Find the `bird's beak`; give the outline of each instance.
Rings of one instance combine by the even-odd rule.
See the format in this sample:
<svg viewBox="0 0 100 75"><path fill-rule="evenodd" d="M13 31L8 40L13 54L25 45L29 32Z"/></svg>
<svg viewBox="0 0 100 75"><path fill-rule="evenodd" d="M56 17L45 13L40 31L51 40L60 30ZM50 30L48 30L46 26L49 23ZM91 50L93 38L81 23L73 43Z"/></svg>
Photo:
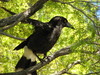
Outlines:
<svg viewBox="0 0 100 75"><path fill-rule="evenodd" d="M67 26L68 27L72 29L75 29L68 21Z"/></svg>

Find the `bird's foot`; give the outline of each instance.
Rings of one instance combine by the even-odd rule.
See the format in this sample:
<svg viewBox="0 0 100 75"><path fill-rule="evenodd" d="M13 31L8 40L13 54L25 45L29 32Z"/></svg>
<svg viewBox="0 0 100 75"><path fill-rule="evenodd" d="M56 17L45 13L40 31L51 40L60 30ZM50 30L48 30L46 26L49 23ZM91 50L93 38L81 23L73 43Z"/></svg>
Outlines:
<svg viewBox="0 0 100 75"><path fill-rule="evenodd" d="M47 62L50 61L50 56L46 56L44 61L46 62L47 60Z"/></svg>
<svg viewBox="0 0 100 75"><path fill-rule="evenodd" d="M39 57L39 61L42 63L46 61L45 60L40 58Z"/></svg>
<svg viewBox="0 0 100 75"><path fill-rule="evenodd" d="M42 59L40 57L39 60L41 63L48 61L50 61L50 56L48 56Z"/></svg>

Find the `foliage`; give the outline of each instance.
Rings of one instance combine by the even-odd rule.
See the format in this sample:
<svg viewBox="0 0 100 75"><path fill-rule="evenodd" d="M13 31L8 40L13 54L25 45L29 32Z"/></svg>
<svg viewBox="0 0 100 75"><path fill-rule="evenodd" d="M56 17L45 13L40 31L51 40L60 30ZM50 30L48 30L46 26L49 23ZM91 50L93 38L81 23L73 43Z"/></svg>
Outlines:
<svg viewBox="0 0 100 75"><path fill-rule="evenodd" d="M48 55L50 55L60 49L68 46L72 44L74 44L72 48L73 52L72 54L62 56L53 61L49 64L38 70L39 74L40 75L48 75L53 74L63 69L69 67L67 66L77 60L81 60L81 64L76 65L72 67L69 71L69 72L81 75L89 73L96 72L100 71L100 68L97 66L100 66L100 62L99 64L98 62L100 58L100 53L98 53L99 49L99 45L95 44L95 42L98 43L100 42L99 38L100 38L97 33L99 29L95 27L92 21L88 18L81 12L75 9L69 5L67 4L62 4L58 2L48 1L41 10L40 10L34 15L31 18L37 19L41 21L45 22L49 21L52 17L57 16L62 16L66 17L71 24L75 27L75 30L64 28L62 31L62 33L59 39L53 48L48 53ZM22 55L23 51L24 50L17 51L13 51L13 49L22 41L15 39L2 35L0 35L0 72L5 73L14 71L14 67ZM12 0L6 3L0 2L0 7L2 6L14 12L19 13L23 11L28 8L38 0ZM77 0L77 1L72 3L74 6L84 11L96 24L94 24L98 26L100 23L98 20L94 15L96 15L96 12L98 7L94 6L92 3L86 2L81 2L81 0ZM6 33L11 34L18 37L25 38L27 38L34 30L34 26L32 29L32 26L27 24L17 23L19 24L12 28L9 28L11 29L5 31ZM11 15L2 9L0 9L0 19L2 19ZM62 1L66 2L70 2L73 0L62 0ZM66 75L68 74L63 74Z"/></svg>

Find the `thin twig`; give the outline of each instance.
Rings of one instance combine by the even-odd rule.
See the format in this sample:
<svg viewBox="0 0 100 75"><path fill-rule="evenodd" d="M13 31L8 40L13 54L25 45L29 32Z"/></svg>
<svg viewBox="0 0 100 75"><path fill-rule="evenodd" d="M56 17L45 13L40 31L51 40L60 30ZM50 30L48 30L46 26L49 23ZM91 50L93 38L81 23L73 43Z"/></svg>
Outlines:
<svg viewBox="0 0 100 75"><path fill-rule="evenodd" d="M93 5L97 7L100 7L99 5L95 5L92 3L98 3L95 1L69 1L71 2L68 1L67 3L71 3L80 2L91 3L89 4ZM51 0L54 2L58 2L58 0ZM100 3L100 1L97 2ZM67 2L63 2L65 3Z"/></svg>
<svg viewBox="0 0 100 75"><path fill-rule="evenodd" d="M97 61L90 66L95 65L97 65L95 64L100 63L100 60Z"/></svg>
<svg viewBox="0 0 100 75"><path fill-rule="evenodd" d="M78 75L76 74L75 74L68 72L69 70L70 69L74 66L81 63L81 62L82 61L79 60L75 61L71 64L69 64L67 69L63 69L63 70L58 72L54 74L51 75L61 75L66 73L72 75Z"/></svg>
<svg viewBox="0 0 100 75"><path fill-rule="evenodd" d="M94 21L86 14L83 10L76 7L69 2L64 2L57 0L55 0L55 2L59 2L63 4L68 4L69 5L75 9L79 11L84 14L87 18L91 20L95 28L96 27L97 27Z"/></svg>
<svg viewBox="0 0 100 75"><path fill-rule="evenodd" d="M81 62L82 61L79 60L75 61L71 64L68 65L67 71L73 67L74 66L81 63Z"/></svg>
<svg viewBox="0 0 100 75"><path fill-rule="evenodd" d="M100 72L91 72L93 73L84 74L87 75L92 75L97 74L95 75L100 75Z"/></svg>
<svg viewBox="0 0 100 75"><path fill-rule="evenodd" d="M91 44L100 45L100 43L95 42L91 42L93 43Z"/></svg>
<svg viewBox="0 0 100 75"><path fill-rule="evenodd" d="M5 35L12 38L19 40L26 40L23 38L15 37L15 36L8 34L4 32L0 31L0 34Z"/></svg>

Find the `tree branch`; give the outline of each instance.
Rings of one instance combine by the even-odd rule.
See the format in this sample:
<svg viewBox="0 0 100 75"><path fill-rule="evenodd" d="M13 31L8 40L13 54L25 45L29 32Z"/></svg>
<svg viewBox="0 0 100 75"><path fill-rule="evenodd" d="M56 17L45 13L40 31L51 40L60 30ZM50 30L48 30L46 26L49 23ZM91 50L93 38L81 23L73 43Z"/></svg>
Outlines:
<svg viewBox="0 0 100 75"><path fill-rule="evenodd" d="M19 40L26 40L22 38L16 37L9 34L7 34L2 31L6 30L14 26L19 22L31 16L36 13L35 12L37 12L39 9L41 9L43 6L44 3L46 3L48 0L39 0L39 1L37 1L37 3L34 4L33 6L25 11L26 11L19 14L16 14L12 12L9 12L13 14L13 16L3 19L0 20L0 27L4 27L0 30L0 34L6 35L5 35L15 39L19 39ZM4 10L7 10L3 8ZM2 7L1 7L2 8ZM14 15L15 14L15 15Z"/></svg>
<svg viewBox="0 0 100 75"><path fill-rule="evenodd" d="M92 22L95 28L96 27L97 27L94 21L86 14L83 10L76 7L69 2L63 2L58 0L54 0L52 1L63 3L61 4L66 4L70 5L70 6L84 14L89 20L90 18L90 22L91 20Z"/></svg>
<svg viewBox="0 0 100 75"><path fill-rule="evenodd" d="M81 63L80 60L78 60L76 61L71 64L69 64L67 69L63 69L62 71L58 72L55 74L52 75L61 75L66 73L72 75L76 75L78 74L73 74L69 72L68 73L69 69L70 69L74 66Z"/></svg>
<svg viewBox="0 0 100 75"><path fill-rule="evenodd" d="M91 42L93 43L91 44L100 45L100 43L95 42Z"/></svg>
<svg viewBox="0 0 100 75"><path fill-rule="evenodd" d="M94 73L89 73L84 75L90 75L94 74L99 75L100 73L100 72L92 72Z"/></svg>
<svg viewBox="0 0 100 75"><path fill-rule="evenodd" d="M0 74L1 75L27 75L27 74L39 69L44 66L48 64L55 59L61 56L65 55L70 54L74 51L75 53L75 50L72 50L72 47L76 45L76 43L73 44L67 47L61 49L56 52L52 55L50 56L46 56L48 57L44 59L43 63L38 63L38 64L27 69L19 72L7 73ZM58 75L61 75L63 73L72 74L72 75L76 75L77 74L73 74L69 72L67 71L75 65L81 62L79 61L77 61L69 65L67 69L62 69L64 70L60 71ZM84 42L86 40L85 38ZM84 52L84 53L88 53L86 52ZM82 52L83 54L83 50ZM78 42L77 41L77 43L78 43Z"/></svg>
<svg viewBox="0 0 100 75"><path fill-rule="evenodd" d="M97 61L90 66L92 66L97 64L100 63L100 60ZM99 67L100 67L100 66L99 65Z"/></svg>
<svg viewBox="0 0 100 75"><path fill-rule="evenodd" d="M0 1L5 2L11 1L9 0L0 0Z"/></svg>
<svg viewBox="0 0 100 75"><path fill-rule="evenodd" d="M44 66L45 65L49 64L49 63L55 59L60 56L66 55L72 53L72 50L69 48L72 46L68 46L70 47L63 48L59 50L52 55L47 57L44 61L45 62L37 64L37 66L32 67L26 70L29 70L29 72L32 72ZM33 69L34 69L34 70L33 71Z"/></svg>
<svg viewBox="0 0 100 75"><path fill-rule="evenodd" d="M70 47L63 48L56 52L52 55L47 57L47 58L44 59L43 63L39 63L36 65L25 70L17 72L10 73L6 73L0 74L1 75L27 75L27 74L39 69L44 66L48 64L55 59L60 56L65 55L72 53L72 50L69 48L72 46L68 46Z"/></svg>
<svg viewBox="0 0 100 75"><path fill-rule="evenodd" d="M2 27L12 24L12 27L18 23L19 22L33 15L34 13L35 15L35 11L36 12L44 6L42 5L48 1L49 0L39 0L38 2L37 0L37 4L36 2L32 7L28 9L24 12L17 14L7 18L3 19L0 20L0 27ZM17 20L17 21L16 22L16 20Z"/></svg>
<svg viewBox="0 0 100 75"><path fill-rule="evenodd" d="M12 38L19 40L26 40L23 38L15 37L15 36L8 34L4 32L0 31L0 34L5 35Z"/></svg>
<svg viewBox="0 0 100 75"><path fill-rule="evenodd" d="M57 75L68 74L72 75L76 75L78 74L74 74L66 71L66 69L63 69L63 70L55 74L51 74L53 75Z"/></svg>
<svg viewBox="0 0 100 75"><path fill-rule="evenodd" d="M91 3L91 4L94 3L98 3L96 2L100 3L100 1L68 1L67 3L71 3L80 2ZM53 2L57 2L59 0L52 0ZM100 6L94 5L95 6L99 7ZM63 2L65 3L67 2Z"/></svg>

